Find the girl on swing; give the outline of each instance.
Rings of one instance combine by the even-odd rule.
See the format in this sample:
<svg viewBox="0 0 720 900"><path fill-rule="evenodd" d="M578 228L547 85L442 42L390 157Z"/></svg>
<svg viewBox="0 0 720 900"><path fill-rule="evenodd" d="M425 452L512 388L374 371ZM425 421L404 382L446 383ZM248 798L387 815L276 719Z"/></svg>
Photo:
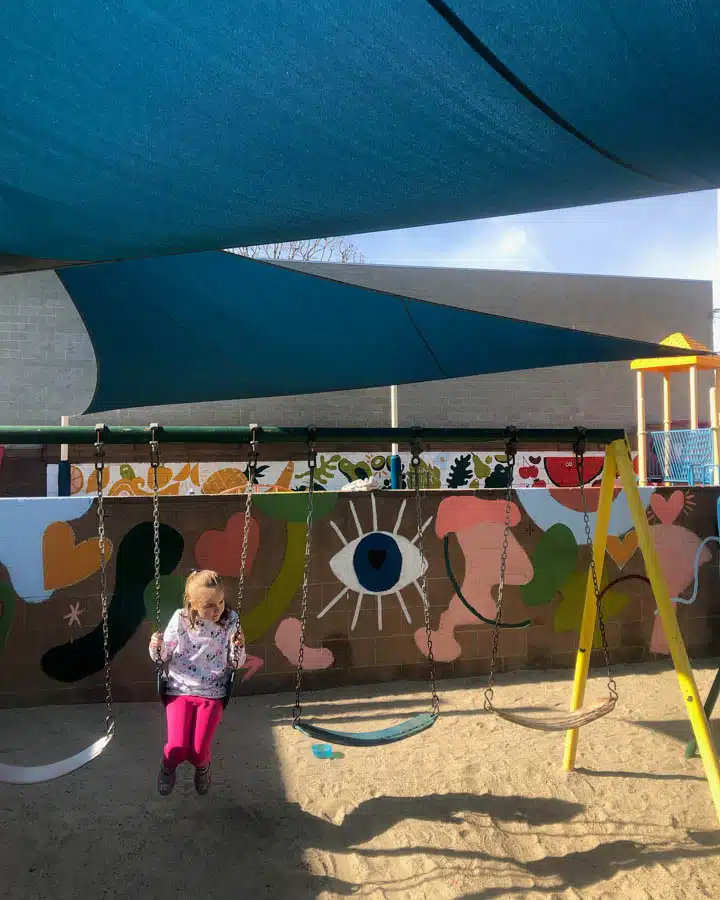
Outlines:
<svg viewBox="0 0 720 900"><path fill-rule="evenodd" d="M177 765L189 761L195 768L194 785L199 794L207 794L210 788L210 766L212 741L223 714L228 678L232 669L239 669L246 661L245 641L236 612L225 607L224 590L219 574L210 570L194 570L187 579L184 594L184 609L175 611L164 633L158 631L152 635L149 647L150 656L157 663L161 662L166 666L167 676L166 698L167 738L157 782L159 793L167 797L175 786Z"/></svg>

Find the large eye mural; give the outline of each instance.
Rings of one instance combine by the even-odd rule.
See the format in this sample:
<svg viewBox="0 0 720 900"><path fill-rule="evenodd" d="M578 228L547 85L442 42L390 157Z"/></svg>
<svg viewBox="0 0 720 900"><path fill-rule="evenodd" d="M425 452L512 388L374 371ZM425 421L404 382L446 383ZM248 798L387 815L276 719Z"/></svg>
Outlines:
<svg viewBox="0 0 720 900"><path fill-rule="evenodd" d="M354 502L350 501L350 507L358 534L355 538L349 540L334 521L329 523L343 544L342 548L328 561L332 571L344 588L317 614L320 619L350 592L358 594L350 631L355 630L365 596L374 597L377 605L378 630L382 630L383 597L394 595L408 623L412 620L402 591L412 584L422 598L418 580L423 574L427 565L416 545L420 535L416 534L411 539L399 534L407 502L402 502L393 532L378 530L375 496L371 494L372 518L372 528L368 532L362 528ZM431 516L422 526L423 534L433 520Z"/></svg>

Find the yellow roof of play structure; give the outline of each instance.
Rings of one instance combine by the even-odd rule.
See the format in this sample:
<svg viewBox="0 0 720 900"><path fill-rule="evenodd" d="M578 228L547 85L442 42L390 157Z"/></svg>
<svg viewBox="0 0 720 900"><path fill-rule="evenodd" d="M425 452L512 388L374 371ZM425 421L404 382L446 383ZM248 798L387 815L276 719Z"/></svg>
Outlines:
<svg viewBox="0 0 720 900"><path fill-rule="evenodd" d="M658 358L636 359L631 362L631 370L688 371L693 365L699 369L720 369L720 355L711 354L709 348L685 334L681 332L675 332L661 341L661 345L685 349L691 352L686 356Z"/></svg>

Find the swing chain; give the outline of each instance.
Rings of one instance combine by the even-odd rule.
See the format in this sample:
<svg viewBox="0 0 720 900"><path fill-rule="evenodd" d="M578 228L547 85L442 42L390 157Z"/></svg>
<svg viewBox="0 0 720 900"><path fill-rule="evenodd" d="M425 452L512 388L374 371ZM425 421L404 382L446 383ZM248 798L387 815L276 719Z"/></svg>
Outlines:
<svg viewBox="0 0 720 900"><path fill-rule="evenodd" d="M160 537L159 492L159 480L160 452L157 434L159 427L156 423L150 426L151 436L149 445L150 451L150 463L152 475L152 517L153 539L154 575L156 626L158 632L162 631L161 596L161 560ZM158 654L156 660L157 669L163 669L163 664L160 654Z"/></svg>
<svg viewBox="0 0 720 900"><path fill-rule="evenodd" d="M100 559L100 588L104 666L106 717L105 722L107 736L113 735L115 725L113 706L110 660L108 613L107 566L105 525L104 490L105 453L103 438L105 425L96 425L95 457L95 469L97 500L98 544Z"/></svg>
<svg viewBox="0 0 720 900"><path fill-rule="evenodd" d="M414 490L417 530L417 545L421 563L421 573L417 580L423 606L425 632L428 654L429 676L431 692L431 710L434 715L438 716L440 705L436 687L435 666L427 582L427 563L424 547L424 532L425 526L423 519L419 469L421 461L422 446L419 438L414 438L411 444L411 465L414 471Z"/></svg>
<svg viewBox="0 0 720 900"><path fill-rule="evenodd" d="M508 428L506 432L505 446L507 463L507 479L506 483L503 540L500 563L500 572L496 605L496 616L493 628L492 648L487 687L484 693L484 709L489 712L494 711L493 702L496 668L499 649L499 640L507 567L507 561L511 526L512 498L515 465L518 446L518 437L515 428Z"/></svg>
<svg viewBox="0 0 720 900"><path fill-rule="evenodd" d="M258 426L252 424L247 470L247 478L245 494L245 504L242 547L241 552L241 561L238 579L238 588L236 610L238 617L237 634L239 635L241 628L240 622L242 613L244 594L244 585L247 566L253 497L257 476L257 470L259 454ZM233 652L235 660L239 659L239 650L233 642Z"/></svg>
<svg viewBox="0 0 720 900"><path fill-rule="evenodd" d="M597 622L600 633L604 661L607 672L609 698L618 701L617 685L613 674L605 625L602 609L602 597L597 574L594 545L585 490L584 464L585 446L585 430L577 429L578 435L573 445L581 500L586 540L590 553L590 571L596 603Z"/></svg>
<svg viewBox="0 0 720 900"><path fill-rule="evenodd" d="M308 498L303 578L301 594L301 605L300 620L301 626L295 689L295 702L293 712L293 726L297 725L301 717L302 711L301 698L305 640L309 587L309 581L312 541L314 480L317 463L317 452L315 448L315 430L310 428L308 438L308 472L309 476L308 491Z"/></svg>

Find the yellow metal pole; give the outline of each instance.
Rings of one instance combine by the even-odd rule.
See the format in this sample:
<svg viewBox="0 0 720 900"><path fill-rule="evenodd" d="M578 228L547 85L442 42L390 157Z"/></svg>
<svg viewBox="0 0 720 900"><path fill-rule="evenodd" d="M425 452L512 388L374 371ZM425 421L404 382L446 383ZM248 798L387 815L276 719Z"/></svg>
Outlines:
<svg viewBox="0 0 720 900"><path fill-rule="evenodd" d="M646 570L655 598L677 675L680 688L697 743L717 815L720 824L720 764L683 640L678 624L676 613L657 554L647 518L636 483L627 447L622 441L615 441L611 447L615 449L616 463L635 527Z"/></svg>
<svg viewBox="0 0 720 900"><path fill-rule="evenodd" d="M638 471L641 485L647 484L647 461L646 452L647 448L646 417L644 383L644 373L641 369L636 372L636 399L637 421L638 465Z"/></svg>
<svg viewBox="0 0 720 900"><path fill-rule="evenodd" d="M694 365L689 368L689 388L690 410L690 429L694 430L698 430L698 409L697 386L697 366Z"/></svg>
<svg viewBox="0 0 720 900"><path fill-rule="evenodd" d="M669 372L663 372L662 378L663 398L663 428L664 432L663 445L663 478L665 483L669 482L671 475L670 442L670 433L672 422L670 384L670 376Z"/></svg>
<svg viewBox="0 0 720 900"><path fill-rule="evenodd" d="M591 572L589 570L579 639L570 709L574 712L583 706L597 618L596 600ZM592 552L595 560L598 584L601 585L617 468L614 453L606 451L602 475ZM574 768L579 737L579 729L571 729L566 734L563 770L571 772Z"/></svg>

